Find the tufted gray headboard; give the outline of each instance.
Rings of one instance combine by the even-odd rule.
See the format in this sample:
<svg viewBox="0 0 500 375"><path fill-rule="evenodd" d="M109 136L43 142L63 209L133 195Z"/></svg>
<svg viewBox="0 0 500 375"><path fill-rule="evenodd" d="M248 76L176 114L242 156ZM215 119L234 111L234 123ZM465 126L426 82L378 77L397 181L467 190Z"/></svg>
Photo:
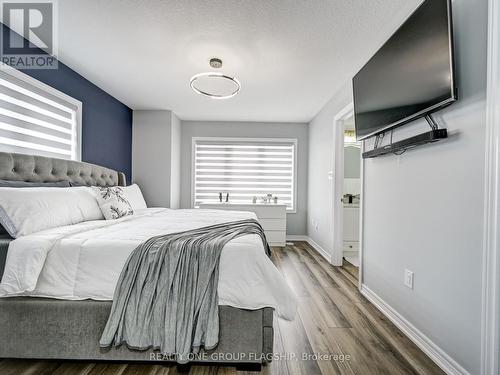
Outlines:
<svg viewBox="0 0 500 375"><path fill-rule="evenodd" d="M21 154L0 152L0 180L38 182L47 182L68 181L74 184L80 185L107 186L126 186L125 174L107 168L92 164L68 160Z"/></svg>

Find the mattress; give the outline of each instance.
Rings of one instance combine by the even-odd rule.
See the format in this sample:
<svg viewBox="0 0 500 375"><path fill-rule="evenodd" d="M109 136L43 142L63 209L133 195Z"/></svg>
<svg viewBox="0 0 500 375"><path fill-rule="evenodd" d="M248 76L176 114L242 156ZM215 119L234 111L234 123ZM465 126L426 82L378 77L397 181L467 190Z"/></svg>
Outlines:
<svg viewBox="0 0 500 375"><path fill-rule="evenodd" d="M0 297L19 296L30 296L74 300L90 299L99 300L112 300L118 277L129 255L139 244L156 235L179 232L215 224L252 218L256 219L255 214L248 212L205 210L146 209L138 211L135 215L108 221L102 220L86 222L74 225L56 228L21 237L10 242L5 269L0 287ZM273 307L278 315L286 319L293 319L296 311L296 298L274 265L267 256L259 236L255 235L247 235L232 240L223 249L220 261L219 283L218 287L219 305L226 305L238 308L255 310L267 307Z"/></svg>

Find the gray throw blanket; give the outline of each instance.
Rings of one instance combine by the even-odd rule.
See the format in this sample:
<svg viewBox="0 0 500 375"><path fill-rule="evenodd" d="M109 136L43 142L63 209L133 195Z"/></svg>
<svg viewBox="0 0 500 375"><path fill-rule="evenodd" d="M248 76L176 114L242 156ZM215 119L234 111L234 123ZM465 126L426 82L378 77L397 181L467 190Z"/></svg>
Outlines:
<svg viewBox="0 0 500 375"><path fill-rule="evenodd" d="M142 350L152 348L160 350L162 354L175 356L178 363L186 363L191 353L197 353L201 347L210 350L217 346L219 334L218 299L217 291L219 274L219 261L222 249L229 241L245 235L256 234L260 236L269 256L270 252L262 227L256 220L250 219L234 222L224 223L183 232L157 236L150 239L136 248L129 257L120 275L114 295L112 309L100 341L101 347L119 346L124 343L130 348Z"/></svg>

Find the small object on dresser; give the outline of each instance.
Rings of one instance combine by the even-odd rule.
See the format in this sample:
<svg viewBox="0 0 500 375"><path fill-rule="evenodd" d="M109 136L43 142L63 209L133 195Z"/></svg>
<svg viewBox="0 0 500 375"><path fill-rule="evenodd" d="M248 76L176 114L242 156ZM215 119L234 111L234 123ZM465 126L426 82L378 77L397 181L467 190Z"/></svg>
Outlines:
<svg viewBox="0 0 500 375"><path fill-rule="evenodd" d="M276 195L274 198L274 204L277 204L278 202L278 198Z"/></svg>
<svg viewBox="0 0 500 375"><path fill-rule="evenodd" d="M252 203L255 204L257 203L257 198L255 195L252 200Z"/></svg>
<svg viewBox="0 0 500 375"><path fill-rule="evenodd" d="M228 203L229 201L229 193L226 193L226 198L225 202Z"/></svg>
<svg viewBox="0 0 500 375"><path fill-rule="evenodd" d="M219 192L219 201L222 202L223 201L222 198L222 192Z"/></svg>

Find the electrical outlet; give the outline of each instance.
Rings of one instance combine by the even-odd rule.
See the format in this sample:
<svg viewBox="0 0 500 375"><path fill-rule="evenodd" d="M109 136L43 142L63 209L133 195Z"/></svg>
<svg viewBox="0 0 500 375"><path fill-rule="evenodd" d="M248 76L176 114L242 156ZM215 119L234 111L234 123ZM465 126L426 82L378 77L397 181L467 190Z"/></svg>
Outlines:
<svg viewBox="0 0 500 375"><path fill-rule="evenodd" d="M317 230L318 232L318 223L315 223L314 227L316 232Z"/></svg>
<svg viewBox="0 0 500 375"><path fill-rule="evenodd" d="M405 269L404 280L404 285L410 289L413 289L414 275L415 274L411 271L407 269Z"/></svg>

